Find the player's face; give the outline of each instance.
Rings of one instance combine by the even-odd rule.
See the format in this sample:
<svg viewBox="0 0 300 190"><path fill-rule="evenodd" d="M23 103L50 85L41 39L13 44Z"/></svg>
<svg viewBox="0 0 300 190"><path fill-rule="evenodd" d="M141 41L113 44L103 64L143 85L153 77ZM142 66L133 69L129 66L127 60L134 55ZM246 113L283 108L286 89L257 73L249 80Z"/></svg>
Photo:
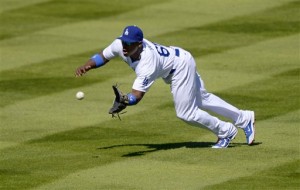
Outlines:
<svg viewBox="0 0 300 190"><path fill-rule="evenodd" d="M132 55L137 52L138 48L140 43L138 42L131 43L122 41L123 49L123 53L125 57L131 56Z"/></svg>

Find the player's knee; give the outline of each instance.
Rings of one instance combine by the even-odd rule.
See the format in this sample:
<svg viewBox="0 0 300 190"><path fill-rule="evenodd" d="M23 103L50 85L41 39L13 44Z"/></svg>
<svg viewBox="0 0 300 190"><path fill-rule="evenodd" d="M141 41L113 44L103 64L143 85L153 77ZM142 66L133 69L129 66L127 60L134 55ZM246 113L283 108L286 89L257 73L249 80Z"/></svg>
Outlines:
<svg viewBox="0 0 300 190"><path fill-rule="evenodd" d="M194 121L194 117L190 116L191 115L185 114L177 113L177 117L182 120L186 122L190 122Z"/></svg>

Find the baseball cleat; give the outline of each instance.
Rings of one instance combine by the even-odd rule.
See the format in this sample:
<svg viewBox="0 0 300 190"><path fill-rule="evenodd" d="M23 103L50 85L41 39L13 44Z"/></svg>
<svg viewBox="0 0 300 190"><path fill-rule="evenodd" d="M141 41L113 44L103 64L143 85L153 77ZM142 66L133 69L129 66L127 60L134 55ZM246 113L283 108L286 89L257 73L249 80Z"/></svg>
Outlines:
<svg viewBox="0 0 300 190"><path fill-rule="evenodd" d="M245 126L247 127L243 129L246 137L247 144L249 145L253 144L255 139L254 140L255 136L255 124L254 126L255 120L255 116L253 111L251 111L250 114L251 114L251 118L247 126Z"/></svg>
<svg viewBox="0 0 300 190"><path fill-rule="evenodd" d="M235 127L233 131L228 137L224 138L219 138L217 142L214 146L211 147L213 148L227 148L230 143L235 137L237 135L238 131Z"/></svg>

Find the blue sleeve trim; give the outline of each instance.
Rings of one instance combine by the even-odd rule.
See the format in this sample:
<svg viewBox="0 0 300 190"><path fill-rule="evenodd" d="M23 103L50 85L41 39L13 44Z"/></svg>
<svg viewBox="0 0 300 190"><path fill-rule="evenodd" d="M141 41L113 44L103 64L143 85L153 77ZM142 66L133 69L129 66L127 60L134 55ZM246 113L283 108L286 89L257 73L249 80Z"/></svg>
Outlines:
<svg viewBox="0 0 300 190"><path fill-rule="evenodd" d="M133 105L137 104L137 100L136 95L135 97L132 93L128 93L130 94L127 94L128 100L128 105Z"/></svg>
<svg viewBox="0 0 300 190"><path fill-rule="evenodd" d="M104 61L101 55L97 54L96 54L92 56L91 59L92 60L96 63L96 67L99 67L104 65Z"/></svg>

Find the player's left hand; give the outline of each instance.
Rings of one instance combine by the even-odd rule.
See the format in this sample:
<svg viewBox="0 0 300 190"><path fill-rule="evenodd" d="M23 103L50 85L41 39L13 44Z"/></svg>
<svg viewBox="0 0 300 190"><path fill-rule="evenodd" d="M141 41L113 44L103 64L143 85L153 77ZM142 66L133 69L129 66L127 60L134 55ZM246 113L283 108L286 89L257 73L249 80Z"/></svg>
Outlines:
<svg viewBox="0 0 300 190"><path fill-rule="evenodd" d="M123 95L123 93L118 89L117 85L113 85L112 87L114 91L115 97L115 99L113 103L113 106L110 108L109 113L110 115L111 113L112 117L115 117L117 115L120 120L120 118L119 113L127 107L128 103L128 99L127 95Z"/></svg>

